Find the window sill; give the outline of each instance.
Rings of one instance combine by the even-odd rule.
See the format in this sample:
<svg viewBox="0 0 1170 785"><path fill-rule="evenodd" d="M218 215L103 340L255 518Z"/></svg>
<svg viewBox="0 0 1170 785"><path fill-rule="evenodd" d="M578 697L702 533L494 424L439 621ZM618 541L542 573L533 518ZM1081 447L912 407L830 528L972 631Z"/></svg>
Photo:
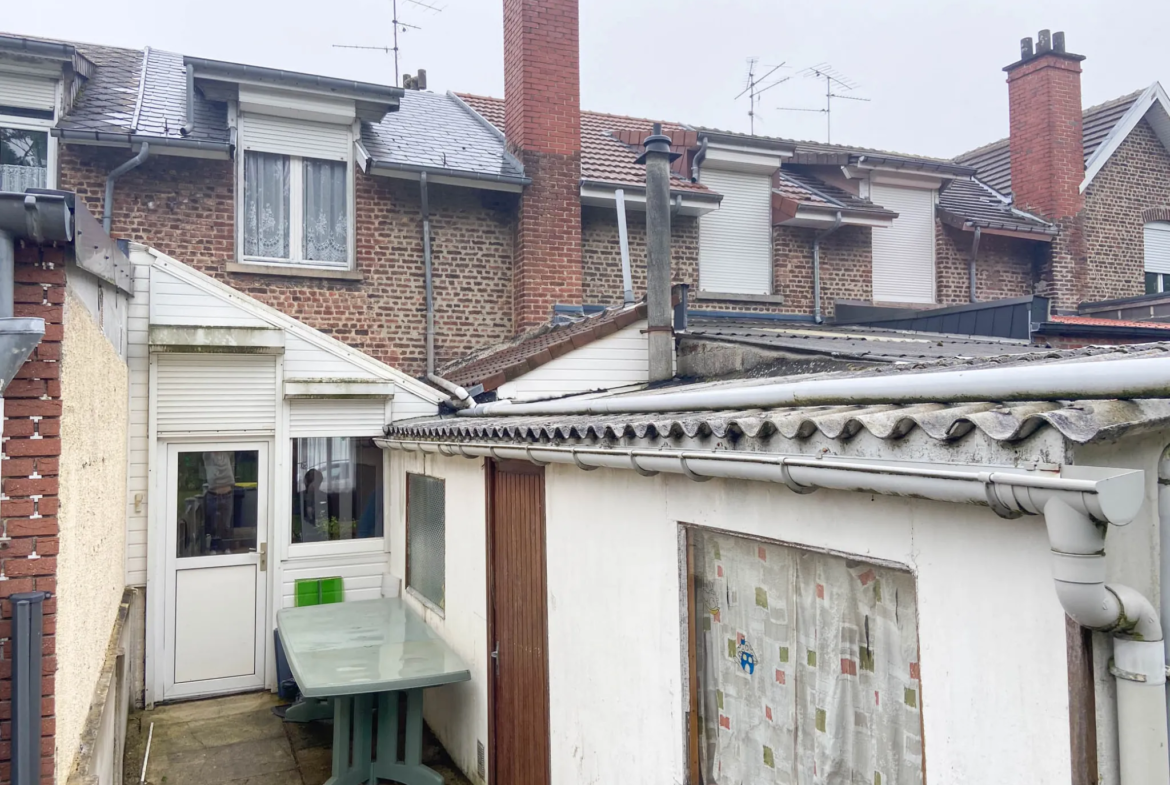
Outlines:
<svg viewBox="0 0 1170 785"><path fill-rule="evenodd" d="M226 268L229 273L238 273L287 277L312 278L332 280L360 281L364 280L364 275L360 271L352 270L314 268L296 265L275 265L228 262Z"/></svg>
<svg viewBox="0 0 1170 785"><path fill-rule="evenodd" d="M710 291L699 291L694 294L695 301L711 301L734 302L768 304L780 305L784 304L784 296L779 294L764 295L714 292Z"/></svg>
<svg viewBox="0 0 1170 785"><path fill-rule="evenodd" d="M411 586L407 586L406 591L414 600L418 602L427 610L435 614L439 617L445 619L445 611L423 595Z"/></svg>

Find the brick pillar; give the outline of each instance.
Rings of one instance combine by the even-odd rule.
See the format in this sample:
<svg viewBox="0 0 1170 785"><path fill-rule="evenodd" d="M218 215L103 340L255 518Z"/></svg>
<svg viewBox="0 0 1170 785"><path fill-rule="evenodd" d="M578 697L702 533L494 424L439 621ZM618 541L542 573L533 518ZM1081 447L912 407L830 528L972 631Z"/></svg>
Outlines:
<svg viewBox="0 0 1170 785"><path fill-rule="evenodd" d="M583 291L580 192L579 34L577 0L504 0L505 122L507 141L532 181L520 199L514 262L514 326L518 331L549 320L555 304L582 305Z"/></svg>
<svg viewBox="0 0 1170 785"><path fill-rule="evenodd" d="M1030 37L1021 41L1021 59L1005 68L1009 90L1011 183L1014 205L1056 223L1061 229L1040 272L1036 292L1052 298L1055 312L1074 312L1088 291L1088 263L1084 232L1084 199L1079 187L1084 178L1084 162L1080 81L1082 56L1065 51L1063 32L1050 36L1047 30L1041 32L1034 50Z"/></svg>
<svg viewBox="0 0 1170 785"><path fill-rule="evenodd" d="M3 644L0 674L0 782L10 782L12 666L11 630L12 608L7 599L13 593L40 590L52 592L54 596L44 603L41 766L42 782L54 781L55 693L56 558L58 551L58 473L62 403L59 373L65 290L65 260L61 248L31 246L16 249L14 314L19 317L42 317L46 321L44 338L4 392L3 453L0 465L3 495L0 500L0 640Z"/></svg>

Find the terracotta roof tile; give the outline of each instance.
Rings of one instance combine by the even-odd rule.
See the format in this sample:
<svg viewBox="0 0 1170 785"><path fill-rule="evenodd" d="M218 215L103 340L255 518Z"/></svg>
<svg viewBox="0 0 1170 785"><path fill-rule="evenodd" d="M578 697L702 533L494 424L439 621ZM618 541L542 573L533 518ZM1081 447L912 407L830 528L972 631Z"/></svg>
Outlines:
<svg viewBox="0 0 1170 785"><path fill-rule="evenodd" d="M1124 320L1068 315L1054 315L1049 318L1050 322L1064 324L1090 326L1113 327L1151 328L1170 330L1170 324L1164 323Z"/></svg>

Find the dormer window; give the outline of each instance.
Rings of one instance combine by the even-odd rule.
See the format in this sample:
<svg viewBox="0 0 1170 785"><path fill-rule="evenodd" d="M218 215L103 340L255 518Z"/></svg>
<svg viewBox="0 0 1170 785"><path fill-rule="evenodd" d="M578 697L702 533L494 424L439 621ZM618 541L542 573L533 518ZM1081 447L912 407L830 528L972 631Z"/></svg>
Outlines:
<svg viewBox="0 0 1170 785"><path fill-rule="evenodd" d="M55 140L49 134L56 116L58 81L41 72L29 73L21 69L26 67L0 63L0 191L23 192L30 188L55 187Z"/></svg>
<svg viewBox="0 0 1170 785"><path fill-rule="evenodd" d="M927 304L935 302L935 256L934 219L937 187L914 187L882 183L871 183L869 193L872 202L899 214L889 228L877 229L872 232L872 276L873 298L875 302L917 303Z"/></svg>
<svg viewBox="0 0 1170 785"><path fill-rule="evenodd" d="M239 239L242 262L265 265L289 265L330 269L350 269L353 260L352 223L353 214L352 127L243 112L240 118L240 174Z"/></svg>
<svg viewBox="0 0 1170 785"><path fill-rule="evenodd" d="M1151 221L1144 225L1144 251L1145 293L1150 294L1170 292L1170 222L1160 221Z"/></svg>

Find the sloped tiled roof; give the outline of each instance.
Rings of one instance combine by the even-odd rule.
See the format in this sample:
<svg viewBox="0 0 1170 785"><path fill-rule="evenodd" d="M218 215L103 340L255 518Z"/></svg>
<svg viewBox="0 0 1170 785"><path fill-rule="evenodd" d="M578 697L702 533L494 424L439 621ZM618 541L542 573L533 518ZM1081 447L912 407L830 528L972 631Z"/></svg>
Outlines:
<svg viewBox="0 0 1170 785"><path fill-rule="evenodd" d="M645 167L634 162L641 152L617 139L614 134L621 131L641 132L648 136L655 121L641 118L581 111L581 137L582 143L581 180L622 185L645 186ZM504 99L467 94L459 94L462 99L502 133L506 131ZM671 189L701 193L710 193L710 189L672 172ZM685 126L675 123L661 123L664 133L682 133L688 130Z"/></svg>
<svg viewBox="0 0 1170 785"><path fill-rule="evenodd" d="M523 169L519 162L507 152L502 139L482 122L454 95L407 90L401 99L399 111L387 114L380 123L362 123L362 141L372 158L384 163L442 169L520 179L524 177Z"/></svg>
<svg viewBox="0 0 1170 785"><path fill-rule="evenodd" d="M455 383L467 387L482 383L485 391L489 391L558 357L646 318L646 303L642 302L636 305L611 309L568 323L550 323L537 327L503 343L483 349L440 369L440 375Z"/></svg>
<svg viewBox="0 0 1170 785"><path fill-rule="evenodd" d="M1151 321L1135 321L1071 315L1054 315L1049 318L1049 322L1054 322L1059 324L1078 325L1096 327L1148 328L1170 330L1170 324Z"/></svg>
<svg viewBox="0 0 1170 785"><path fill-rule="evenodd" d="M850 211L871 213L876 217L896 218L897 213L821 180L810 173L797 167L784 166L777 174L773 187L782 195L796 200L804 206L831 209L836 208Z"/></svg>
<svg viewBox="0 0 1170 785"><path fill-rule="evenodd" d="M955 162L974 167L977 172L977 177L1002 194L1011 195L1011 178L1009 140L1005 138L957 156ZM1082 134L1085 162L1089 160L1109 134L1142 93L1138 91L1084 110Z"/></svg>
<svg viewBox="0 0 1170 785"><path fill-rule="evenodd" d="M1038 218L1011 208L997 193L979 181L969 180L954 180L944 186L939 195L938 209L943 220L953 219L947 222L966 228L966 224L987 229L1000 229L1042 235L1056 235L1056 227Z"/></svg>

